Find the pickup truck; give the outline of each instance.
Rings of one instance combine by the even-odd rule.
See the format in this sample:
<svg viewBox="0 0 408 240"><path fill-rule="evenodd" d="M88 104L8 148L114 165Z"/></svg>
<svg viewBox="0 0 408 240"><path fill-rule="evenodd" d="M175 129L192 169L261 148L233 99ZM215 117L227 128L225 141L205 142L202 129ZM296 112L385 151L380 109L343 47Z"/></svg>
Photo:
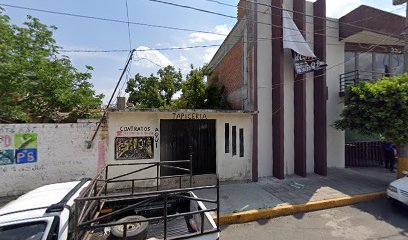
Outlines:
<svg viewBox="0 0 408 240"><path fill-rule="evenodd" d="M175 167L179 170L189 171L189 174L170 176L157 176L150 178L131 178L127 176L152 168L174 167L173 163L185 162L181 161L131 164L116 164L108 165L93 179L84 179L77 181L53 184L40 187L23 195L0 209L0 239L15 240L79 240L130 239L134 240L173 239L214 240L219 238L219 228L211 216L211 211L219 216L219 183L217 178L215 185L201 186L192 186L192 169ZM140 164L143 168L113 177L108 177L108 168L123 167L124 165L128 167ZM193 193L203 189L215 189L217 197L213 200L199 198ZM154 190L138 189L136 182L152 180L157 183ZM174 178L180 180L176 187L161 189L161 182ZM131 188L119 192L114 190L117 183L130 183ZM213 208L207 209L203 202L211 204Z"/></svg>

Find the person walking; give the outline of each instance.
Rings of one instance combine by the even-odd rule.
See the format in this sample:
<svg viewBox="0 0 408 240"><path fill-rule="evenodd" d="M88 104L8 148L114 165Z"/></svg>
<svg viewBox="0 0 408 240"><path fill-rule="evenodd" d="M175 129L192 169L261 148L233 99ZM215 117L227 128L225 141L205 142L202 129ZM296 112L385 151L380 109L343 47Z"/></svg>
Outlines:
<svg viewBox="0 0 408 240"><path fill-rule="evenodd" d="M384 147L385 163L385 168L389 168L391 172L396 172L394 171L394 167L396 160L397 155L396 153L396 149L395 145L394 145L390 143L385 143Z"/></svg>

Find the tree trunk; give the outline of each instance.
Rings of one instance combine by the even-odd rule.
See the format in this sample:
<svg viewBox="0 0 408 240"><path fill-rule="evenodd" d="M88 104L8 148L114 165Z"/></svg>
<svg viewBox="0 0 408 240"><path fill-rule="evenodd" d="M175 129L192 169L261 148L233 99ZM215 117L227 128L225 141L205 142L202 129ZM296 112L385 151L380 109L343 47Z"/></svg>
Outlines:
<svg viewBox="0 0 408 240"><path fill-rule="evenodd" d="M397 146L398 162L398 178L400 178L404 177L403 171L408 171L408 144L402 144L404 145L399 145Z"/></svg>

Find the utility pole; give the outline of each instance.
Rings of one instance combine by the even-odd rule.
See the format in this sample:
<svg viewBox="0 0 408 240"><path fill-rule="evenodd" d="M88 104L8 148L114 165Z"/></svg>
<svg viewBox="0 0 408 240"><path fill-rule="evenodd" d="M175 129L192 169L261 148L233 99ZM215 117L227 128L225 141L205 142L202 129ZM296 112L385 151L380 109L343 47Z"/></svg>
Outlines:
<svg viewBox="0 0 408 240"><path fill-rule="evenodd" d="M393 0L393 5L400 5L406 3L407 3L406 10L405 26L403 34L404 42L404 71L405 73L408 72L408 5L407 0Z"/></svg>

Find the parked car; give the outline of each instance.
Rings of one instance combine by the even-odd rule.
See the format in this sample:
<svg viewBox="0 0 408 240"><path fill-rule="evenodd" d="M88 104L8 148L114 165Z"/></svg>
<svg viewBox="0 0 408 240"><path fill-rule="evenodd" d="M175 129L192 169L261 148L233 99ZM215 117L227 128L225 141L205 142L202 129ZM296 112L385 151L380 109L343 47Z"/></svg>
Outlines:
<svg viewBox="0 0 408 240"><path fill-rule="evenodd" d="M128 168L144 164L120 164L108 165L93 179L47 185L36 189L25 194L0 209L0 239L15 240L82 240L127 239L136 240L171 239L212 240L219 239L219 227L209 213L216 212L219 217L219 183L217 178L215 185L201 186L192 187L192 172L190 168L175 167L179 170L184 169L190 173L184 175L142 178L120 178L151 168L162 168L178 162L146 163L149 167L136 171L130 170L118 176L108 178L108 167L124 167ZM159 183L154 190L135 191L135 181L147 181L152 180L157 183L173 178L179 180L175 188L160 189ZM192 192L203 189L215 189L217 198L213 200L199 198ZM112 193L108 192L108 184L131 183L131 188L126 191ZM202 202L212 203L213 208L207 208ZM183 186L182 179L187 181L187 186ZM178 161L183 164L190 160Z"/></svg>
<svg viewBox="0 0 408 240"><path fill-rule="evenodd" d="M405 177L402 178L394 181L390 183L387 189L387 195L389 199L408 205L408 172L404 172L405 176Z"/></svg>
<svg viewBox="0 0 408 240"><path fill-rule="evenodd" d="M91 179L82 179L84 180L46 185L29 192L12 201L0 209L0 239L15 240L61 240L70 239L74 229L74 223L72 220L72 214L71 209L74 203L74 199L78 197L80 192L89 185Z"/></svg>

